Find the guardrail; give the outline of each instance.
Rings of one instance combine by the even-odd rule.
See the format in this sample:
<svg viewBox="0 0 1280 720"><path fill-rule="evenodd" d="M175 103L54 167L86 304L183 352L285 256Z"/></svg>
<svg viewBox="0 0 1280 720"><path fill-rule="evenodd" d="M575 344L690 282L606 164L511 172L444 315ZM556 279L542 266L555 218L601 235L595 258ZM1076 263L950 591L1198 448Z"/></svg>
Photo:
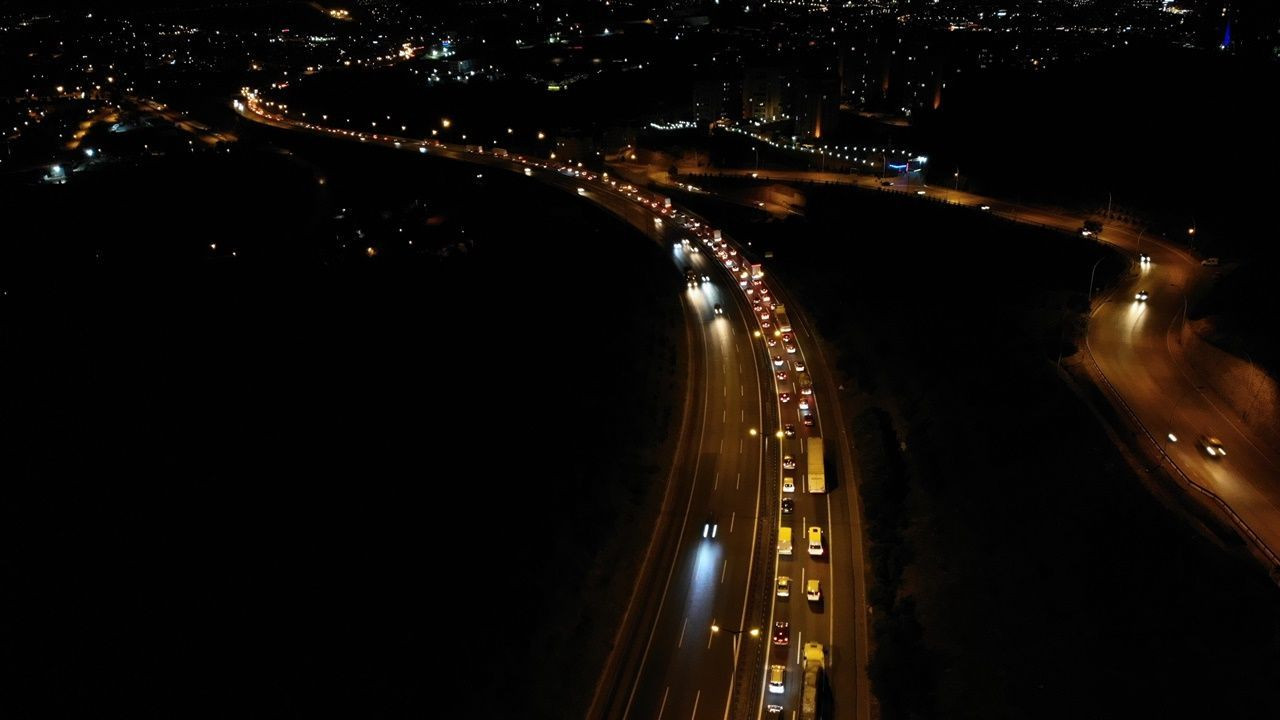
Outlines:
<svg viewBox="0 0 1280 720"><path fill-rule="evenodd" d="M1105 387L1155 449L1163 463L1167 463L1176 477L1181 478L1188 486L1208 499L1228 517L1235 526L1272 564L1271 572L1273 579L1280 581L1280 558L1234 510L1217 494L1195 481L1177 465L1164 449L1163 445L1138 417L1136 413L1107 377L1093 355L1086 332L1085 342L1086 354Z"/></svg>

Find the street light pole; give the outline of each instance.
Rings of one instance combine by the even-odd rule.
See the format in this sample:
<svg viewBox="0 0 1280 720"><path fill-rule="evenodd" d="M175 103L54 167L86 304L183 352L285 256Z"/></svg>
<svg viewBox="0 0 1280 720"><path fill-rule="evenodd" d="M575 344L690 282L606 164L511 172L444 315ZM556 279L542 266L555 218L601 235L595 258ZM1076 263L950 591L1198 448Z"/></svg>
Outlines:
<svg viewBox="0 0 1280 720"><path fill-rule="evenodd" d="M751 637L756 638L761 634L759 628L752 628L748 630L741 628L733 629L729 628L725 628L713 623L710 630L714 634L721 632L730 633L733 637L732 653L733 651L733 667L737 667L740 648L740 644L741 636L744 632Z"/></svg>
<svg viewBox="0 0 1280 720"><path fill-rule="evenodd" d="M1092 293L1095 273L1097 267L1104 258L1100 257L1093 266L1089 283L1088 294L1089 309L1092 310Z"/></svg>

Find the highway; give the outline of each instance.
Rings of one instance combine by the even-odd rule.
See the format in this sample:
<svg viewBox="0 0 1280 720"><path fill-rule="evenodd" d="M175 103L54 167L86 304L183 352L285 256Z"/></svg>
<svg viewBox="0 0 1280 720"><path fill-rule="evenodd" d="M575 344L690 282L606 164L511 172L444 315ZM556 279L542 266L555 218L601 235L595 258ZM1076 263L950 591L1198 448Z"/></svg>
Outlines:
<svg viewBox="0 0 1280 720"><path fill-rule="evenodd" d="M787 337L774 325L778 298L766 277L738 278L743 257L731 238L715 235L704 219L661 203L662 198L601 175L543 161L437 142L321 127L272 113L252 94L234 105L243 117L282 129L307 131L520 173L600 205L671 250L672 261L689 280L683 299L694 352L693 414L670 475L668 543L655 536L651 576L642 571L622 645L606 665L593 716L612 718L698 718L759 717L774 709L783 717L798 717L802 684L798 650L807 642L820 642L827 652L833 707L855 708L845 717L867 717L865 608L859 524L846 495L855 493L849 452L828 445L828 482L843 478L832 495L806 492L806 438L821 434L830 375L800 317ZM794 551L789 557L777 555L779 527L792 527ZM770 692L766 686L772 664L785 667L783 692ZM795 379L801 367L814 374L812 397L799 392ZM809 554L807 528L820 529L822 554ZM788 622L790 643L773 643L775 622ZM777 596L778 575L791 578L791 596ZM817 579L822 599L807 600L806 583ZM783 455L795 458L795 470L783 470ZM783 514L782 498L793 500L794 509ZM783 478L793 479L794 491L783 491ZM815 368L806 368L807 356L815 356Z"/></svg>
<svg viewBox="0 0 1280 720"><path fill-rule="evenodd" d="M1274 567L1280 547L1280 458L1275 451L1275 440L1254 437L1217 394L1188 365L1181 354L1179 336L1186 307L1187 289L1202 280L1207 270L1182 250L1147 239L1140 246L1151 259L1150 264L1134 262L1134 270L1111 295L1096 300L1088 331L1088 348L1102 373L1149 434L1152 450L1163 454L1192 481L1222 499L1270 552L1270 561ZM1125 229L1105 230L1107 240L1137 257L1138 235ZM1211 456L1197 441L1203 434L1221 439L1227 456ZM1149 293L1145 302L1134 299L1139 290Z"/></svg>
<svg viewBox="0 0 1280 720"><path fill-rule="evenodd" d="M1090 374L1116 408L1145 440L1141 449L1156 462L1162 462L1188 491L1233 524L1272 573L1280 578L1280 452L1276 438L1260 437L1239 420L1237 412L1184 360L1180 338L1188 294L1208 279L1210 271L1183 249L1146 236L1131 226L1107 224L1098 239L1117 248L1133 260L1132 270L1110 294L1094 295L1087 335L1085 363L1096 363ZM852 185L880 191L919 194L926 201L941 201L974 208L983 207L1007 219L1077 233L1085 217L1065 210L1011 203L943 186L904 185L900 178L887 187L871 176L801 171L762 171L722 169L718 175L757 178L763 182L795 181ZM1227 456L1211 456L1197 440L1204 435L1220 439ZM1144 290L1150 295L1146 301L1136 301L1135 294ZM1149 264L1139 263L1139 251L1151 257ZM1081 276L1081 286L1086 288L1090 278Z"/></svg>

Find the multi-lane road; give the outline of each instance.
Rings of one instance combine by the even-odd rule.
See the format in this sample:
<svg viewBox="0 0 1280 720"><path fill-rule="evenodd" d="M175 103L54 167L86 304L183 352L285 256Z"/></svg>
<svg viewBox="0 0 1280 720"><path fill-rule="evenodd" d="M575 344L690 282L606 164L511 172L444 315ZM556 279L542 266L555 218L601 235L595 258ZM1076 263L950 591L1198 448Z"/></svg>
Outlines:
<svg viewBox="0 0 1280 720"><path fill-rule="evenodd" d="M662 203L662 198L595 173L472 147L323 127L278 115L252 95L234 105L243 117L278 128L322 134L518 172L599 204L664 246L688 281L684 297L694 353L693 411L671 473L670 522L659 524L668 542L657 542L636 587L624 643L608 661L592 713L606 718L661 718L800 717L801 691L800 650L807 641L820 643L826 652L828 716L867 718L870 706L866 680L866 627L861 545L850 450L842 432L833 431L826 459L829 493L808 493L806 438L821 436L825 421L838 427L831 376L797 307L792 303L792 332L778 329L779 287L768 276L738 277L747 261L732 239L714 232L703 218ZM781 528L792 529L792 555L778 554ZM802 394L795 379L802 370L814 377L812 395ZM781 693L769 683L772 666L782 667ZM821 553L810 552L810 527L821 535ZM786 623L789 643L774 642L778 622ZM790 578L790 596L778 596L778 576ZM821 599L807 599L808 581L817 580ZM795 469L783 468L786 455L794 459Z"/></svg>
<svg viewBox="0 0 1280 720"><path fill-rule="evenodd" d="M1280 441L1259 435L1240 419L1242 408L1234 408L1186 361L1181 339L1188 295L1213 272L1184 250L1146 235L1139 229L1112 223L1098 237L1132 258L1132 270L1111 293L1094 294L1087 336L1086 362L1096 363L1093 374L1118 410L1132 421L1143 439L1145 453L1163 463L1199 498L1218 510L1246 538L1257 555L1280 579ZM886 189L876 177L832 173L724 170L718 174L757 178L764 182L791 181L850 184L870 189L923 195L922 201L943 201L970 207L981 207L1008 219L1076 233L1085 217L1063 210L1010 203L946 187L893 185ZM1211 456L1200 441L1202 435L1219 439L1228 454ZM1145 302L1135 299L1140 290L1149 293ZM1150 257L1150 263L1139 262L1140 253ZM1082 288L1090 280L1081 276Z"/></svg>

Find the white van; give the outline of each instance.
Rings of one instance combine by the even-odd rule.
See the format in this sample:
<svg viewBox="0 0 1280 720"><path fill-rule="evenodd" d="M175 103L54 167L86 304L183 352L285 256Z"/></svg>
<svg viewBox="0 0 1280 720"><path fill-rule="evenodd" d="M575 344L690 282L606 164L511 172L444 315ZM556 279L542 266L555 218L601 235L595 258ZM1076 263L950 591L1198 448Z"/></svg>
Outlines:
<svg viewBox="0 0 1280 720"><path fill-rule="evenodd" d="M783 527L779 529L778 550L779 554L788 556L792 555L792 528L788 527Z"/></svg>

